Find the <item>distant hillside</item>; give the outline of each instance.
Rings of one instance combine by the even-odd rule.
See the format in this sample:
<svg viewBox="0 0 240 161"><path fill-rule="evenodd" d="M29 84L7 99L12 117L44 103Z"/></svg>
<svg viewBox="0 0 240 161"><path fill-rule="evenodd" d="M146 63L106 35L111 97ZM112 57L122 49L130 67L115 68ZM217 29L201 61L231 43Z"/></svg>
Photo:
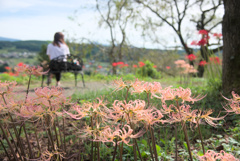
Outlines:
<svg viewBox="0 0 240 161"><path fill-rule="evenodd" d="M4 37L0 37L0 41L10 41L11 42L15 41L19 41L21 40L9 38Z"/></svg>
<svg viewBox="0 0 240 161"><path fill-rule="evenodd" d="M0 41L0 50L10 51L14 51L16 52L20 51L21 53L21 51L38 52L41 50L41 46L45 44L47 44L50 42L46 41L40 41L34 40L31 40L27 41Z"/></svg>

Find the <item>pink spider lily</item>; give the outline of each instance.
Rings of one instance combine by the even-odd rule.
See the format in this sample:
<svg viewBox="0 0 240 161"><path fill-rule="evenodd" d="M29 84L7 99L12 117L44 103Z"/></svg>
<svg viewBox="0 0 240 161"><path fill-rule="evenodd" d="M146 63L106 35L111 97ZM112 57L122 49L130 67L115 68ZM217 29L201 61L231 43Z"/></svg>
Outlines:
<svg viewBox="0 0 240 161"><path fill-rule="evenodd" d="M216 127L219 124L214 123L214 121L222 120L224 119L226 115L221 117L216 118L209 116L214 112L211 110L209 110L205 112L203 111L199 111L195 110L195 114L196 115L192 116L191 121L192 123L201 124L203 119L204 120L207 121L205 122L212 126Z"/></svg>
<svg viewBox="0 0 240 161"><path fill-rule="evenodd" d="M225 151L221 150L220 153L217 153L211 150L209 150L204 154L206 155L200 156L198 157L200 161L219 161L217 160L225 161L240 161L236 158L231 154L226 153Z"/></svg>
<svg viewBox="0 0 240 161"><path fill-rule="evenodd" d="M120 144L122 142L128 145L129 146L131 146L129 143L132 137L133 138L137 138L142 136L142 135L146 132L142 130L137 133L138 134L133 135L133 129L131 129L129 125L123 125L125 126L121 129L123 130L119 130L119 134L116 135L122 140L118 141L119 142L116 144Z"/></svg>
<svg viewBox="0 0 240 161"><path fill-rule="evenodd" d="M145 101L141 100L136 100L134 101L129 101L128 103L120 101L115 101L112 107L111 108L110 115L109 115L113 120L117 121L122 119L127 120L128 124L130 122L132 122L138 120L134 118L138 112L144 110L145 106Z"/></svg>
<svg viewBox="0 0 240 161"><path fill-rule="evenodd" d="M153 82L153 83L141 81L136 80L134 84L132 86L133 88L132 93L143 93L143 92L155 94L153 93L161 93L162 88L160 83L158 82Z"/></svg>
<svg viewBox="0 0 240 161"><path fill-rule="evenodd" d="M39 66L35 67L36 66L31 66L24 64L23 64L20 66L15 67L15 69L16 71L21 73L23 72L28 74L29 75L33 75L38 76L48 73L48 71L44 72L42 72L43 70L43 68Z"/></svg>
<svg viewBox="0 0 240 161"><path fill-rule="evenodd" d="M191 112L191 107L188 105L182 105L178 107L177 107L173 105L171 107L173 112L169 113L170 121L172 123L176 122L180 122L184 121L185 122L191 120L191 117L194 116L194 112L192 110Z"/></svg>
<svg viewBox="0 0 240 161"><path fill-rule="evenodd" d="M226 111L227 112L233 112L237 114L240 114L240 104L239 103L235 103L233 102L228 105L224 107L223 107Z"/></svg>
<svg viewBox="0 0 240 161"><path fill-rule="evenodd" d="M15 112L16 115L21 117L23 118L30 119L36 117L36 118L42 120L44 118L45 110L41 107L43 106L35 105L24 105L20 107L19 108L18 112Z"/></svg>
<svg viewBox="0 0 240 161"><path fill-rule="evenodd" d="M137 118L138 120L146 122L147 126L152 125L158 122L164 123L166 121L162 120L163 116L161 112L159 111L161 110L157 110L154 108L150 108L152 109L143 110L138 112L137 114Z"/></svg>
<svg viewBox="0 0 240 161"><path fill-rule="evenodd" d="M190 89L189 88L185 89L181 87L177 88L172 88L170 87L172 86L168 87L163 90L162 91L160 96L154 94L153 96L162 100L163 104L166 100L182 100L182 103L186 102L184 101L195 103L193 102L198 101L204 98L207 95L201 96L201 95L194 97L191 96L192 94Z"/></svg>
<svg viewBox="0 0 240 161"><path fill-rule="evenodd" d="M13 81L15 82L4 81L6 82L1 82L1 79L0 81L0 95L8 94L11 93L16 86L17 82Z"/></svg>
<svg viewBox="0 0 240 161"><path fill-rule="evenodd" d="M41 88L42 87L35 89L35 93L37 97L35 99L39 104L43 104L45 106L59 106L60 109L60 106L58 105L64 104L68 104L66 97L63 95L62 88L56 87L47 87Z"/></svg>
<svg viewBox="0 0 240 161"><path fill-rule="evenodd" d="M224 98L225 99L229 101L231 101L236 102L234 101L239 102L240 102L240 96L233 91L232 90L232 94L233 98L231 99L229 99L223 96Z"/></svg>
<svg viewBox="0 0 240 161"><path fill-rule="evenodd" d="M77 105L72 106L71 109L71 110L75 110L73 111L77 113L78 114L73 114L69 112L65 111L64 112L72 118L78 120L82 119L84 117L89 115L89 113L84 110L81 106L76 104Z"/></svg>
<svg viewBox="0 0 240 161"><path fill-rule="evenodd" d="M50 87L45 87L41 88L42 87L35 89L35 94L36 94L38 98L47 98L45 99L49 100L54 97L61 97L63 96L62 89L58 87L54 87L48 88Z"/></svg>
<svg viewBox="0 0 240 161"><path fill-rule="evenodd" d="M104 142L102 143L108 142L112 142L114 147L116 144L114 140L115 139L116 139L118 134L119 134L120 129L119 126L121 125L117 125L115 130L114 127L111 127L107 126L100 132L99 141Z"/></svg>
<svg viewBox="0 0 240 161"><path fill-rule="evenodd" d="M130 89L134 83L135 82L129 81L123 81L121 77L120 79L116 80L114 80L114 86L116 87L114 91L112 92L121 90L125 88Z"/></svg>
<svg viewBox="0 0 240 161"><path fill-rule="evenodd" d="M225 105L224 108L227 112L233 112L237 114L240 114L240 96L233 91L232 90L232 94L233 98L231 99L229 99L223 96L225 100L226 98L226 100L230 102L229 103L226 107Z"/></svg>

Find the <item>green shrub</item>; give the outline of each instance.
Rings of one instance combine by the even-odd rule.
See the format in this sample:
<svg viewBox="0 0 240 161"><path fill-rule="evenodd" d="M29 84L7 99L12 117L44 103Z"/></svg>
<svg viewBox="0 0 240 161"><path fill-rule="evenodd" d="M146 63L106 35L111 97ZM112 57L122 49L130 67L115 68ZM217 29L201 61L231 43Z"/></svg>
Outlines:
<svg viewBox="0 0 240 161"><path fill-rule="evenodd" d="M157 71L153 66L154 66L154 64L148 60L147 60L143 63L146 64L142 67L138 68L136 72L137 76L142 77L150 77L155 79L160 78L160 73L158 72Z"/></svg>

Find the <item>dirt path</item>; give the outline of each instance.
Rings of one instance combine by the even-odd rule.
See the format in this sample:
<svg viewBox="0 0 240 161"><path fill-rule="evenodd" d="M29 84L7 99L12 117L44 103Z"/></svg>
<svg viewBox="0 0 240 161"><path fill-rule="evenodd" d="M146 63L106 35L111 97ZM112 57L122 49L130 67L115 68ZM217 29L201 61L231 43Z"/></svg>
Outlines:
<svg viewBox="0 0 240 161"><path fill-rule="evenodd" d="M61 88L63 88L63 92L66 97L68 97L72 95L77 92L79 93L79 92L83 93L100 90L108 88L110 88L112 83L108 84L104 81L90 82L85 82L85 87L84 87L82 82L79 81L77 85L77 87L75 87L75 82L73 81L62 81L61 84ZM26 93L27 85L20 85L14 90L19 94L19 98L22 99L25 97ZM38 86L38 84L32 84L30 85L29 96L34 96L34 89L41 86L40 81ZM53 83L50 86L55 84Z"/></svg>

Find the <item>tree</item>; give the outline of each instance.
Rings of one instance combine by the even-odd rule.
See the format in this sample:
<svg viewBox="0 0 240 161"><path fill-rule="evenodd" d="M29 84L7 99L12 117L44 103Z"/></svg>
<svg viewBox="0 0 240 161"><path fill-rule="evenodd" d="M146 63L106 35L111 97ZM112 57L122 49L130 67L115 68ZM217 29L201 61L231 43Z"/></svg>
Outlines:
<svg viewBox="0 0 240 161"><path fill-rule="evenodd" d="M131 16L133 10L129 10L129 12L124 12L124 9L127 9L127 0L117 0L119 1L112 0L108 0L107 2L107 6L105 14L102 10L105 10L101 8L99 3L98 0L96 0L96 7L101 17L100 25L102 22L106 24L110 32L110 42L111 44L108 53L109 59L111 64L117 61L122 61L123 57L123 48L126 43L126 29L128 21L128 20ZM116 29L120 30L121 35L121 39L120 42L117 40L116 35ZM116 74L116 66L112 66L113 74Z"/></svg>
<svg viewBox="0 0 240 161"><path fill-rule="evenodd" d="M226 93L230 93L231 91L235 91L236 93L240 93L240 18L239 20L240 14L240 9L239 11L240 1L238 0L224 0L224 4L225 12L223 19L223 26L222 30L223 36L223 44L224 42L223 51L223 68L222 83L223 91Z"/></svg>
<svg viewBox="0 0 240 161"><path fill-rule="evenodd" d="M186 0L164 0L160 1L156 0L133 0L144 7L142 9L147 9L153 14L146 18L147 24L153 28L160 28L163 24L167 24L176 34L182 47L186 52L187 56L193 53L193 49L187 45L187 37L192 33L187 33L187 34L183 32L183 24L194 22L198 30L206 30L210 32L217 26L222 23L220 19L216 21L216 12L222 4L222 0L192 0L194 1ZM208 57L209 53L216 50L209 51L207 46L201 46L201 53L202 59L208 61ZM198 66L200 78L203 76L204 69L202 66ZM195 13L197 9L200 13L200 17ZM188 62L193 66L193 61ZM157 19L152 18L154 15ZM189 17L192 16L192 18ZM156 35L154 31L155 36Z"/></svg>
<svg viewBox="0 0 240 161"><path fill-rule="evenodd" d="M37 59L39 63L42 63L44 61L49 62L49 57L46 53L47 49L47 45L45 44L44 43L41 47L41 49L37 56Z"/></svg>
<svg viewBox="0 0 240 161"><path fill-rule="evenodd" d="M218 19L216 17L216 11L219 9L222 4L222 0L198 0L197 3L201 14L197 17L193 15L193 18L190 20L193 21L196 25L196 27L198 31L203 30L205 30L209 33L211 33L216 27L222 23L222 18ZM200 48L201 57L202 57L199 62L198 69L198 75L199 77L203 77L204 69L205 69L204 66L200 65L200 62L204 60L207 62L209 61L209 56L219 51L220 50L222 50L223 46L220 44L219 43L215 44L211 44L207 41L206 45L201 45ZM214 49L209 49L210 46L214 46L213 45L221 46Z"/></svg>

